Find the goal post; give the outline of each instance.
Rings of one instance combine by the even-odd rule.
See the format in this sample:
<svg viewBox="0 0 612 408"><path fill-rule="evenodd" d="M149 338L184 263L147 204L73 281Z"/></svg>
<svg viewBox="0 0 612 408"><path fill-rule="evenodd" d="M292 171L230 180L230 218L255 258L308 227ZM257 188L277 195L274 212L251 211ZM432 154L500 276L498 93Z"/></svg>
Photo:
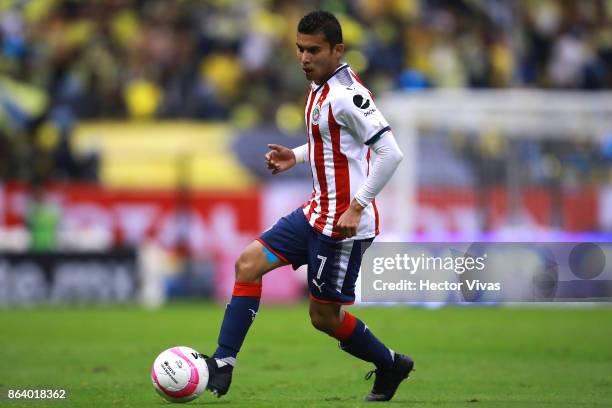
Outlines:
<svg viewBox="0 0 612 408"><path fill-rule="evenodd" d="M429 158L423 156L419 150L423 129L437 129L441 134L457 131L474 134L482 133L485 129L495 129L506 141L523 140L583 141L600 142L603 138L612 137L612 92L561 91L531 90L435 90L394 92L383 95L378 99L377 104L393 128L393 132L404 154L404 158L392 180L378 201L387 213L393 214L384 231L391 231L392 235L404 237L414 232L419 182L418 169ZM501 181L507 189L509 201L518 199L512 176L513 171L509 171L508 179ZM511 154L508 162L509 170L516 169L522 163L512 163ZM426 163L433 167L437 163Z"/></svg>

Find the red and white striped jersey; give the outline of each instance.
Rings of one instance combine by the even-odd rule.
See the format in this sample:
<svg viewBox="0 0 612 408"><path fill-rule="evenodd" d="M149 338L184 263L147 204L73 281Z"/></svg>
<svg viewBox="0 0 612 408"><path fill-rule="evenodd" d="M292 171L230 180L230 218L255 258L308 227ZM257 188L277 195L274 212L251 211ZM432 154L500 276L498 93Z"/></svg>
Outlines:
<svg viewBox="0 0 612 408"><path fill-rule="evenodd" d="M312 197L304 204L303 211L310 224L316 231L333 238L340 238L336 225L341 215L348 209L350 202L359 189L365 182L369 171L370 153L369 146L390 130L388 123L375 106L371 93L360 81L358 77L347 64L342 64L326 82L320 85L311 84L305 107L305 117L308 135L308 157L312 172L313 186ZM349 239L362 239L371 238L378 234L379 223L375 200L363 212L356 236Z"/></svg>

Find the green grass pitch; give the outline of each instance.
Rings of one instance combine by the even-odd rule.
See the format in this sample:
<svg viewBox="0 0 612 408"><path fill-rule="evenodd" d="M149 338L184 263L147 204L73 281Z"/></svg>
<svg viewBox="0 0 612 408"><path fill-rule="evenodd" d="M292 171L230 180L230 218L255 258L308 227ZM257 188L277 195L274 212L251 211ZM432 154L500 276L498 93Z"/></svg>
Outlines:
<svg viewBox="0 0 612 408"><path fill-rule="evenodd" d="M410 354L416 361L416 372L400 388L390 406L439 407L609 407L612 403L612 308L446 308L435 310L402 307L386 308L352 308L389 347ZM0 377L0 406L155 407L169 406L154 391L149 376L151 362L162 349L175 345L191 346L206 354L213 352L223 307L206 303L172 304L158 311L148 311L133 307L0 310L0 354L2 365ZM310 325L306 305L280 308L263 304L239 357L232 387L227 396L217 400L209 393L189 404L202 406L283 407L355 407L372 405L361 401L373 384L362 379L370 366L341 352L333 339L315 331ZM66 401L9 401L5 394L10 389L48 388L69 390Z"/></svg>

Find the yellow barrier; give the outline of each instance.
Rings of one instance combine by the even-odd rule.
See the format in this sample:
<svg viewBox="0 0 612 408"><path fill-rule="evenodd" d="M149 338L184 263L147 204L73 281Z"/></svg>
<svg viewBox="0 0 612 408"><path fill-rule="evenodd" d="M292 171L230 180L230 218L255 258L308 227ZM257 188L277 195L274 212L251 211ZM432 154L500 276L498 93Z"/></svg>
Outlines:
<svg viewBox="0 0 612 408"><path fill-rule="evenodd" d="M143 188L176 188L179 184L199 189L233 190L246 188L256 183L256 179L236 160L230 148L236 137L231 127L222 123L180 122L83 122L77 126L73 144L74 151L81 154L91 149L99 150L102 159L100 172L102 184L114 187Z"/></svg>

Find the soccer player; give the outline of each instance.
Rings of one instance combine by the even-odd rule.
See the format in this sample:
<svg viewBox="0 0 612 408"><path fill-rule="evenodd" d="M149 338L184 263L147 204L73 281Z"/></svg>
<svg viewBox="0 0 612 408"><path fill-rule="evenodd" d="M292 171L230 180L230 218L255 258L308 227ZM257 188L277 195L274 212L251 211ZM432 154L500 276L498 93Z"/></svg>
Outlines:
<svg viewBox="0 0 612 408"><path fill-rule="evenodd" d="M305 110L308 143L293 149L271 144L265 158L268 167L275 175L301 163L309 163L312 171L313 183L312 196L304 205L281 219L246 248L238 258L235 268L236 278L232 297L226 309L214 355L207 361L210 373L208 388L220 397L228 392L237 355L259 308L263 274L288 263L295 268L308 264L308 282L310 294L310 318L314 327L338 340L342 350L358 358L374 364L376 368L365 377L376 376L373 388L365 399L371 401L388 401L414 367L411 359L388 348L369 329L364 323L341 307L355 302L354 289L363 253L378 233L378 214L374 199L390 178L403 157L388 124L375 105L372 96L349 66L341 61L344 50L341 27L334 15L324 11L313 11L299 21L296 45L301 67L310 84ZM370 163L370 150L376 152L376 159Z"/></svg>

